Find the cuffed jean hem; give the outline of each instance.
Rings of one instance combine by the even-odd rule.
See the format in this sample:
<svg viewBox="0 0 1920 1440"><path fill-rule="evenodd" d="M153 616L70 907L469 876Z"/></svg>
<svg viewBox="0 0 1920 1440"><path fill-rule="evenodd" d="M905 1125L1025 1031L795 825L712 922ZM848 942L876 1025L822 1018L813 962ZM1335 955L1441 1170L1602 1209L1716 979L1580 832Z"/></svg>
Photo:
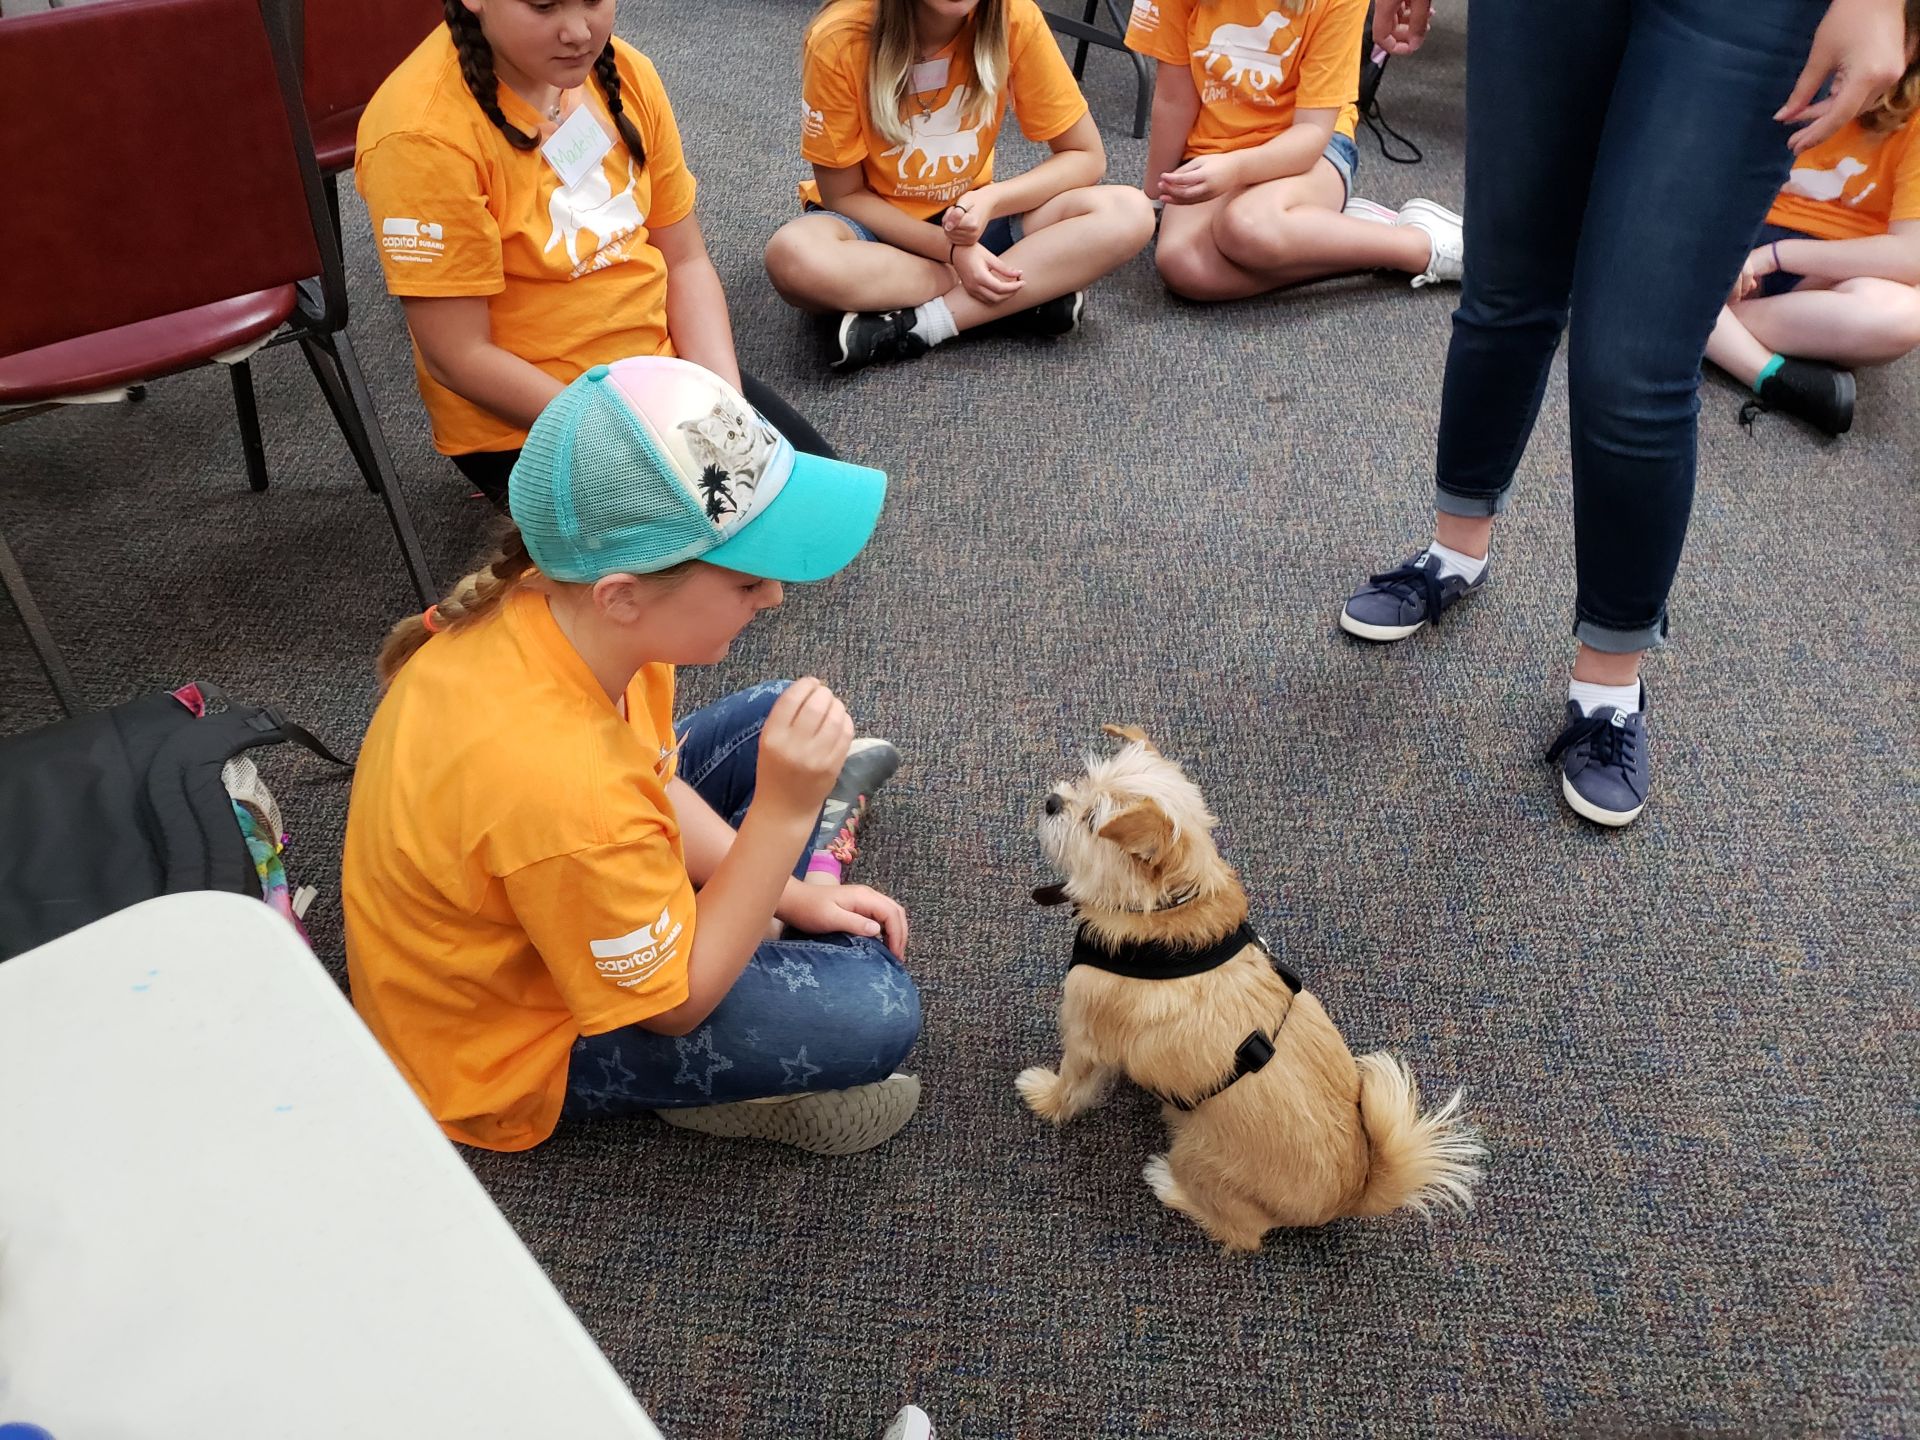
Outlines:
<svg viewBox="0 0 1920 1440"><path fill-rule="evenodd" d="M1502 513L1508 506L1511 490L1510 486L1491 495L1461 495L1436 486L1434 507L1438 512L1464 518L1486 518Z"/></svg>
<svg viewBox="0 0 1920 1440"><path fill-rule="evenodd" d="M1666 643L1668 623L1663 615L1656 623L1645 627L1621 628L1605 625L1583 618L1577 618L1573 632L1575 638L1592 649L1603 653L1626 654L1663 647Z"/></svg>

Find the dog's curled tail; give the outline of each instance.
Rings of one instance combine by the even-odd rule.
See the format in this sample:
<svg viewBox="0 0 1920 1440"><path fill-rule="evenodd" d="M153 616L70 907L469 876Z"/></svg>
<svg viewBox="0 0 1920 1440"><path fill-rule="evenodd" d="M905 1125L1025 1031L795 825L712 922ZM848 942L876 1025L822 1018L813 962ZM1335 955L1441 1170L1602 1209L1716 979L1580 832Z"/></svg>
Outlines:
<svg viewBox="0 0 1920 1440"><path fill-rule="evenodd" d="M1366 1184L1351 1214L1362 1216L1382 1215L1406 1206L1428 1214L1434 1206L1470 1208L1473 1202L1472 1189L1483 1177L1479 1163L1488 1153L1461 1114L1462 1092L1457 1090L1441 1107L1423 1116L1419 1110L1419 1086L1403 1061L1384 1051L1357 1058L1361 1081L1359 1109L1371 1146L1371 1164Z"/></svg>

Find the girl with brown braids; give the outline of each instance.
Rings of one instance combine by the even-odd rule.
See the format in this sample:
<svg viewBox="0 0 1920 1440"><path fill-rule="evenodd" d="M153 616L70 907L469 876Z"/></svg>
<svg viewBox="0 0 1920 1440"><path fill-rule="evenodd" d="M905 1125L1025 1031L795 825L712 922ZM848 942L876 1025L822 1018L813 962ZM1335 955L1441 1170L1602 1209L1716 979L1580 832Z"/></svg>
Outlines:
<svg viewBox="0 0 1920 1440"><path fill-rule="evenodd" d="M356 183L368 207L389 290L402 300L414 344L418 382L438 449L502 506L509 473L535 416L568 382L594 365L632 356L678 356L702 365L735 386L801 451L831 455L821 437L782 400L738 368L724 293L694 214L695 186L662 82L649 59L613 35L615 0L445 0L446 19L383 84L367 107L357 134Z"/></svg>

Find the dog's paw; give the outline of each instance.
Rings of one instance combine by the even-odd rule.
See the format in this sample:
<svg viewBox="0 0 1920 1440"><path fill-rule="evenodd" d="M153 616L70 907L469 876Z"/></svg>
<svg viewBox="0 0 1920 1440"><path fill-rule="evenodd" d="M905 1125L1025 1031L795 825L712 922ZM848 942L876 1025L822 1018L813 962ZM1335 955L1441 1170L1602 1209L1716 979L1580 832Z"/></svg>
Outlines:
<svg viewBox="0 0 1920 1440"><path fill-rule="evenodd" d="M1057 1125L1066 1118L1063 1112L1060 1077L1053 1071L1045 1067L1035 1066L1022 1071L1015 1079L1015 1086L1026 1105L1036 1114Z"/></svg>
<svg viewBox="0 0 1920 1440"><path fill-rule="evenodd" d="M1179 1187L1172 1173L1168 1156L1156 1155L1150 1158L1143 1167L1142 1176L1148 1186L1163 1205L1174 1206L1180 1193Z"/></svg>

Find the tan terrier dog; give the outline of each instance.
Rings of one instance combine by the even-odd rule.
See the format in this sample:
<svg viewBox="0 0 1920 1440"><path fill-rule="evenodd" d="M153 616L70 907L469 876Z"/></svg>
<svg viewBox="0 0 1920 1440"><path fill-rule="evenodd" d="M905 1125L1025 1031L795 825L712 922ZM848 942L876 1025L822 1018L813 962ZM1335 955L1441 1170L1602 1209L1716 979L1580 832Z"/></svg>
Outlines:
<svg viewBox="0 0 1920 1440"><path fill-rule="evenodd" d="M1161 1098L1173 1143L1144 1167L1146 1182L1166 1206L1185 1213L1228 1250L1257 1251L1268 1229L1444 1204L1470 1207L1484 1149L1460 1117L1459 1091L1434 1113L1420 1115L1417 1085L1402 1061L1382 1051L1355 1059L1316 998L1273 958L1247 924L1248 902L1235 871L1221 857L1209 833L1218 823L1194 784L1135 727L1104 727L1127 744L1110 759L1089 758L1085 778L1053 789L1038 830L1043 848L1065 883L1034 892L1041 903L1073 902L1080 920L1073 961L1064 984L1060 1020L1064 1051L1059 1073L1037 1066L1018 1075L1016 1087L1032 1111L1059 1125L1100 1101L1118 1074Z"/></svg>

